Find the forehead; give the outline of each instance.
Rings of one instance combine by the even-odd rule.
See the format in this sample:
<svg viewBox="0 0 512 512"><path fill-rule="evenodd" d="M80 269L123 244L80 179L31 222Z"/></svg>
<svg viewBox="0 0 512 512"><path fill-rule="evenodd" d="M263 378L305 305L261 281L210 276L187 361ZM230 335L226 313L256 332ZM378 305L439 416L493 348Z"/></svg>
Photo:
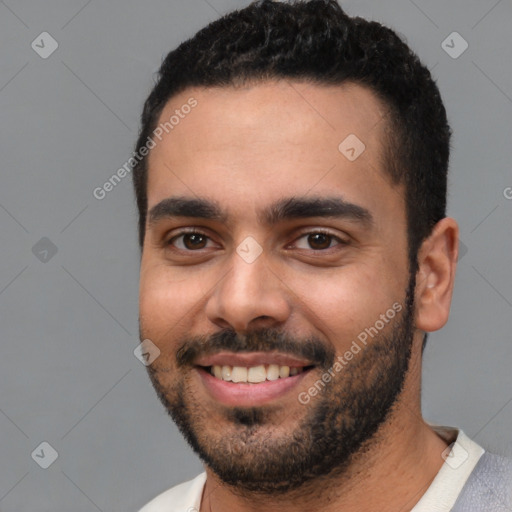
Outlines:
<svg viewBox="0 0 512 512"><path fill-rule="evenodd" d="M384 171L383 149L387 110L384 104L367 88L351 83L329 86L293 81L282 80L252 84L244 87L189 88L171 99L163 110L159 120L160 131L148 159L148 208L171 195L217 198L222 202L242 200L254 204L282 197L285 190L288 195L302 196L310 192L321 195L338 188L342 194L360 194L377 187L384 193L393 189Z"/></svg>

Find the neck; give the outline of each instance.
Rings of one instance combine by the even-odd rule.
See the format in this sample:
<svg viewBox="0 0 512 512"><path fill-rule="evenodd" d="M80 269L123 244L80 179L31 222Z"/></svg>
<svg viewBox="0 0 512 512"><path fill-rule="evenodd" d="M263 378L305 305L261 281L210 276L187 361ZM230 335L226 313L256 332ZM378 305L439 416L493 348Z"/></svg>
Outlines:
<svg viewBox="0 0 512 512"><path fill-rule="evenodd" d="M264 510L268 512L307 512L311 510L357 512L364 510L368 512L383 512L410 511L426 491L444 462L441 455L447 445L422 418L420 403L420 360L413 355L403 391L386 421L372 438L366 442L352 459L346 472L341 475L321 477L303 485L300 489L283 495L275 496L242 493L222 483L210 469L206 467L207 479L203 493L201 512L216 512L226 510L236 510L240 512L254 512Z"/></svg>

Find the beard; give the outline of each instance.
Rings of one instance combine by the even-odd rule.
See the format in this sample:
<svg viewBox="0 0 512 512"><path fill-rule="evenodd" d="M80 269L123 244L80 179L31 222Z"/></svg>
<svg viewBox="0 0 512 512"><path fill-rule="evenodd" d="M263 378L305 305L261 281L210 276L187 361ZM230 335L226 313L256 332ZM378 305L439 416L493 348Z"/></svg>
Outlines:
<svg viewBox="0 0 512 512"><path fill-rule="evenodd" d="M259 329L242 336L227 328L211 336L182 339L176 355L176 366L171 369L160 367L154 363L147 368L150 379L160 400L191 447L205 464L225 483L241 494L256 493L267 495L279 495L300 489L303 485L324 477L330 478L344 474L350 466L353 456L368 449L368 444L386 421L403 388L409 366L414 330L413 323L415 276L411 276L404 307L383 331L374 336L307 404L292 407L291 412L273 404L256 407L230 407L218 405L213 411L206 408L190 386L192 363L196 356L216 353L222 350L241 352L277 350L307 359L315 365L313 371L318 373L318 379L334 365L336 358L334 347L315 337L304 338L292 337L274 329ZM178 374L172 385L163 384L163 378L170 372ZM222 424L216 424L213 414L222 416ZM282 429L285 420L289 420L290 428Z"/></svg>

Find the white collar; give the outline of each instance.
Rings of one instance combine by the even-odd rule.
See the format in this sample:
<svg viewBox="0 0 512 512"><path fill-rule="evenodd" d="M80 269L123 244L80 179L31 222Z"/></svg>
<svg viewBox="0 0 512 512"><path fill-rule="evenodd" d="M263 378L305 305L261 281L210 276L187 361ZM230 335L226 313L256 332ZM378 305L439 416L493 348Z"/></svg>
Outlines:
<svg viewBox="0 0 512 512"><path fill-rule="evenodd" d="M461 491L480 458L485 451L482 447L465 435L461 429L430 424L434 431L447 442L451 445L440 455L445 461L429 487L411 512L449 512L454 505Z"/></svg>

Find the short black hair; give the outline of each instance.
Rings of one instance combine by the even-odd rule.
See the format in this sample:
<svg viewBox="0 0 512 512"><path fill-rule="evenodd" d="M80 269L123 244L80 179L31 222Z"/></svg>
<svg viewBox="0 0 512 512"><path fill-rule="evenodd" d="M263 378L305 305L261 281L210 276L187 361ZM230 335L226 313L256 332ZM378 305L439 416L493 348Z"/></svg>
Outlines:
<svg viewBox="0 0 512 512"><path fill-rule="evenodd" d="M403 184L405 191L410 271L417 272L417 253L422 241L430 234L434 225L445 216L448 162L451 132L438 88L429 71L401 38L392 30L376 22L348 16L335 0L318 0L286 2L259 0L240 10L236 10L211 23L167 55L160 68L157 81L145 103L141 119L141 129L135 150L139 153L156 127L163 109L170 99L190 87L234 87L268 80L289 79L321 85L359 84L368 88L380 99L388 110L384 146L384 170L394 185ZM143 248L147 208L147 158L141 158L132 169L139 216L139 244Z"/></svg>

